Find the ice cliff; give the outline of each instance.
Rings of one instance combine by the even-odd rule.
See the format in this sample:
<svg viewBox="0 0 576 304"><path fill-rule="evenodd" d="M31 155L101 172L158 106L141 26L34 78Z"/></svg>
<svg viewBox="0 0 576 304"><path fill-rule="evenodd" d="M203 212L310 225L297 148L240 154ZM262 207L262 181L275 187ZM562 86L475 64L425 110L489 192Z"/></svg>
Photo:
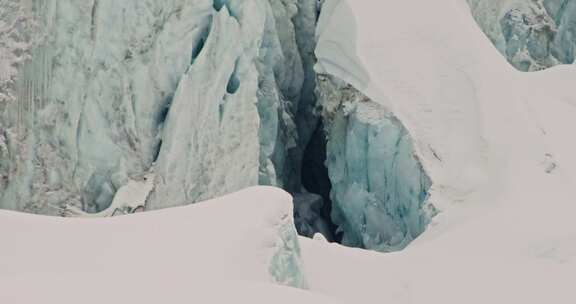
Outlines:
<svg viewBox="0 0 576 304"><path fill-rule="evenodd" d="M501 53L503 53L516 68L523 71L531 71L544 69L559 64L573 64L576 54L576 1L570 0L491 0L487 1L481 0L468 0L474 16L479 24Z"/></svg>
<svg viewBox="0 0 576 304"><path fill-rule="evenodd" d="M311 237L319 231L328 239L349 245L386 251L400 249L423 231L429 218L424 206L431 182L418 160L408 131L395 116L334 75L315 72L317 30L322 2L309 0L210 0L128 1L94 0L89 1L49 0L2 1L0 32L2 56L0 124L0 204L1 208L42 214L72 216L103 216L185 205L219 196L258 184L282 187L294 195L296 225L300 233ZM124 195L139 190L143 193L136 196Z"/></svg>
<svg viewBox="0 0 576 304"><path fill-rule="evenodd" d="M260 183L281 186L295 191L299 182L299 167L294 167L301 155L299 142L307 142L306 127L299 136L297 113L311 107L310 95L312 74L313 36L317 10L315 1L181 1L56 1L2 1L2 14L7 16L0 28L2 43L2 82L0 184L1 204L3 208L46 214L58 214L71 207L94 213L109 207L117 190L130 180L141 180L152 171L157 171L155 186L147 202L148 209L181 205L216 196Z"/></svg>
<svg viewBox="0 0 576 304"><path fill-rule="evenodd" d="M424 171L416 153L409 133L399 120L381 104L373 101L349 84L329 75L319 75L318 88L328 140L327 153L327 165L332 186L331 196L333 203L332 218L343 234L342 243L350 246L374 249L381 251L392 251L401 249L423 232L433 214L427 202L431 181Z"/></svg>

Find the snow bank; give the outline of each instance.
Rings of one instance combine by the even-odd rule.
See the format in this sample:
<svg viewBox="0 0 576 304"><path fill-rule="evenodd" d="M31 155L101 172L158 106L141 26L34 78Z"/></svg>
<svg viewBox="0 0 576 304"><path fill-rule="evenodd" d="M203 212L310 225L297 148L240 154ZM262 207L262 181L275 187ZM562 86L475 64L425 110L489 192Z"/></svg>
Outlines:
<svg viewBox="0 0 576 304"><path fill-rule="evenodd" d="M133 281L145 283L153 288L150 282L156 282L159 290L176 286L186 286L195 282L231 280L245 280L255 282L272 282L299 287L305 287L299 248L293 223L291 197L284 191L266 187L252 188L214 200L188 207L109 218L87 219L43 217L4 211L0 213L2 249L0 255L0 299L37 290L48 290L45 286L52 286L59 291L53 295L74 293L73 289L85 286L78 283L85 280L95 294L106 295L106 289L121 290L123 285L136 289L132 293L146 293L146 290L139 290ZM119 286L107 282L112 277Z"/></svg>

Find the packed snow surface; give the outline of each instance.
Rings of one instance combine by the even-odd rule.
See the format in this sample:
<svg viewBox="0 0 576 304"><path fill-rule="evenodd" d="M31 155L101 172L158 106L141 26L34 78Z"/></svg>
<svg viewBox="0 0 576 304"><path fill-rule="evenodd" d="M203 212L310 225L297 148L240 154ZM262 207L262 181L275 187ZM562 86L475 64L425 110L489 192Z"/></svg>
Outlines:
<svg viewBox="0 0 576 304"><path fill-rule="evenodd" d="M76 276L72 281L71 276L65 274L57 278L38 276L31 278L21 278L8 282L5 286L17 288L0 295L0 299L3 303L20 304L43 303L76 304L114 304L126 303L149 304L165 303L174 304L205 303L209 304L252 303L267 303L284 304L303 303L326 304L341 304L345 303L336 299L304 290L263 283L256 283L244 281L220 281L214 282L194 279L176 280L171 276L161 275L150 277L131 277L126 281L121 277L108 276L101 274L86 276ZM29 286L38 283L33 292L30 292Z"/></svg>
<svg viewBox="0 0 576 304"><path fill-rule="evenodd" d="M80 294L74 291L74 286L88 290L77 283L86 279L93 293L100 297L106 295L108 289L119 291L125 286L133 294L147 294L147 290L140 290L134 282L157 283L157 289L167 296L172 285L181 287L194 282L245 281L265 283L275 283L302 288L307 286L303 271L299 247L292 217L291 197L280 189L264 188L251 188L211 201L192 206L111 218L80 219L39 216L4 211L0 212L0 221L5 228L0 231L2 246L0 257L0 299L30 299L16 297L20 294L40 290L48 290L50 295ZM113 285L105 278L115 278L114 282L120 286ZM48 303L54 303L58 298L49 298Z"/></svg>
<svg viewBox="0 0 576 304"><path fill-rule="evenodd" d="M318 32L318 70L346 81L394 113L408 129L415 143L417 152L433 182L430 199L439 211L426 232L404 251L385 255L344 248L319 241L302 240L304 257L311 289L362 303L457 303L575 303L572 284L576 279L576 223L573 219L576 209L573 192L576 168L576 146L571 139L576 128L576 95L573 89L576 72L573 66L561 66L537 73L521 73L508 64L476 25L464 0L379 2L326 0L324 5Z"/></svg>

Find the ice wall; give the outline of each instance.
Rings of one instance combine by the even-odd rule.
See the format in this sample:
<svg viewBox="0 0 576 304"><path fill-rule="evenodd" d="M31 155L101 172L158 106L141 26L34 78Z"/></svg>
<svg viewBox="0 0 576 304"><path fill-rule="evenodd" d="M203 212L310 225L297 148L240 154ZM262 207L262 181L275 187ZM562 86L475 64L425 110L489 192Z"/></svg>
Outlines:
<svg viewBox="0 0 576 304"><path fill-rule="evenodd" d="M162 1L60 0L2 1L3 11L11 18L3 18L0 27L2 50L10 50L1 59L2 116L0 132L0 207L36 213L58 215L70 208L95 213L109 208L118 189L132 180L138 180L152 171L157 171L155 187L147 201L148 208L153 209L190 203L257 184L277 185L296 191L299 183L299 160L302 156L300 142L307 142L306 128L300 128L295 116L315 101L306 97L313 89L306 80L312 78L313 40L305 37L313 35L317 4L313 1L249 0L245 1L177 0Z"/></svg>
<svg viewBox="0 0 576 304"><path fill-rule="evenodd" d="M2 65L11 65L9 81L3 81L5 97L2 110L0 207L42 214L84 216L111 215L117 210L141 210L143 201L147 210L178 206L205 200L258 184L282 187L295 195L296 224L301 233L311 236L320 231L329 240L341 240L348 245L387 251L401 248L423 231L427 221L423 208L430 182L415 156L408 132L397 119L359 92L332 77L318 77L315 71L316 29L322 2L306 0L200 0L136 1L91 0L81 2L70 0L29 0L10 3L10 9L22 16L11 21L15 26L2 25L0 34L19 38L12 45L10 58L3 57ZM128 185L147 185L135 201L125 201Z"/></svg>
<svg viewBox="0 0 576 304"><path fill-rule="evenodd" d="M317 8L306 1L231 1L215 3L215 13L206 41L178 86L173 103L168 114L157 165L158 173L157 187L147 205L151 209L175 206L217 196L252 185L275 185L294 192L299 190L299 166L302 155L302 142L307 142L306 128L298 129L297 114L316 100L305 99L312 89L305 84L313 65L303 66L313 55L312 39L296 40L303 35L313 36Z"/></svg>
<svg viewBox="0 0 576 304"><path fill-rule="evenodd" d="M160 3L152 1L22 1L18 4L27 16L31 16L41 29L29 61L20 68L15 97L3 111L2 132L11 136L7 142L9 165L7 183L1 193L0 205L5 208L45 214L58 214L67 206L74 206L89 212L98 212L110 205L117 189L127 182L127 176L141 176L151 168L160 140L160 133L163 117L180 77L190 64L192 48L200 42L209 23L212 7L211 1L167 1Z"/></svg>
<svg viewBox="0 0 576 304"><path fill-rule="evenodd" d="M570 64L574 62L576 41L576 1L570 0L508 0L504 1L496 0L483 1L477 0L468 0L474 16L478 23L495 45L517 69L524 71L532 71L544 69L559 64Z"/></svg>
<svg viewBox="0 0 576 304"><path fill-rule="evenodd" d="M383 251L393 251L402 249L424 231L433 213L431 206L427 201L431 181L425 172L415 152L410 135L400 121L380 104L371 100L355 88L333 76L320 74L318 82L319 101L323 108L322 116L324 120L328 140L327 151L327 165L332 186L331 196L332 202L332 219L342 234L342 243L346 245Z"/></svg>

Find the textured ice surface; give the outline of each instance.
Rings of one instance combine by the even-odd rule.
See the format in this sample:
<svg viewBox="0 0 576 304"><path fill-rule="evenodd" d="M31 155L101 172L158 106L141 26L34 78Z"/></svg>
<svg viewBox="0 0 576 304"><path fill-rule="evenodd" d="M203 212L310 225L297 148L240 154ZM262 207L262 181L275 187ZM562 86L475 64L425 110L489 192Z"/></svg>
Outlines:
<svg viewBox="0 0 576 304"><path fill-rule="evenodd" d="M299 191L299 165L302 154L300 141L306 142L310 135L305 128L298 129L296 118L300 111L308 112L314 101L306 98L313 89L304 84L307 78L313 79L311 63L304 67L303 60L310 61L313 57L313 34L316 17L315 6L310 6L308 1L229 1L215 5L219 10L213 18L211 28L203 47L180 82L166 120L162 145L157 163L159 175L157 186L147 206L151 208L157 208L180 205L220 195L252 185L259 184L280 186L290 191Z"/></svg>
<svg viewBox="0 0 576 304"><path fill-rule="evenodd" d="M59 213L62 208L71 205L88 212L98 212L109 206L117 189L126 183L127 177L140 178L150 169L160 142L160 127L163 117L180 77L190 64L192 48L199 43L208 24L212 8L210 1L167 1L162 3L137 1L27 1L19 3L24 14L33 18L44 29L33 50L31 58L20 70L16 86L16 97L3 109L2 132L7 139L7 170L2 173L8 181L2 189L1 205L5 208L47 214Z"/></svg>
<svg viewBox="0 0 576 304"><path fill-rule="evenodd" d="M108 209L117 190L131 180L140 180L152 170L156 171L155 188L146 203L150 209L181 205L212 197L257 184L277 185L293 191L299 191L301 149L311 134L305 123L314 124L314 116L306 118L315 101L313 97L313 38L317 9L315 1L249 0L245 1L175 0L163 1L61 0L1 1L3 19L0 28L2 57L0 85L3 100L0 109L0 202L2 208L45 214L59 214L70 208L93 214Z"/></svg>
<svg viewBox="0 0 576 304"><path fill-rule="evenodd" d="M341 228L345 244L381 250L399 249L423 231L427 220L421 208L430 184L414 155L410 138L402 125L374 103L361 101L360 93L339 85L326 85L316 91L316 28L321 2L305 0L209 0L129 1L95 0L80 2L69 0L32 1L6 3L12 14L2 26L0 34L10 37L2 48L11 50L1 61L10 75L3 83L8 101L4 103L0 145L1 163L0 204L2 208L45 214L76 216L102 216L140 210L143 203L148 210L179 206L205 200L257 184L279 186L295 194L297 226L303 234L311 236L320 231L330 240L336 239L334 223ZM130 203L119 198L129 185L141 185L142 197ZM317 93L323 96L323 114L319 115ZM312 166L305 169L306 180L302 181L302 166ZM323 180L310 180L324 174ZM303 162L306 147L309 154Z"/></svg>
<svg viewBox="0 0 576 304"><path fill-rule="evenodd" d="M423 232L432 214L427 209L428 191L431 185L431 181L424 171L416 155L410 135L400 121L380 104L373 101L351 86L333 77L320 74L318 82L319 101L322 106L328 140L327 153L327 164L332 185L331 197L333 202L332 213L333 220L343 234L342 244L382 251L391 251L401 249Z"/></svg>
<svg viewBox="0 0 576 304"><path fill-rule="evenodd" d="M474 16L481 27L496 46L518 70L527 71L540 70L558 64L570 64L574 62L576 49L576 1L570 0L491 0L487 1L481 0L468 0Z"/></svg>
<svg viewBox="0 0 576 304"><path fill-rule="evenodd" d="M278 186L297 194L295 202L298 228L308 236L321 231L329 240L335 239L332 221L342 229L345 244L381 250L400 249L424 230L426 220L421 208L430 184L415 157L408 134L402 125L374 103L363 100L359 93L341 85L326 85L316 91L315 53L319 3L315 1L248 0L244 1L172 0L165 2L96 0L83 2L50 0L10 3L9 7L23 17L18 21L30 26L18 29L23 35L38 32L25 47L29 60L12 68L14 93L2 113L2 185L0 203L3 208L53 215L109 215L118 210L140 210L134 202L119 203L120 190L148 176L142 199L147 209L174 207L208 199L258 184ZM335 209L330 207L329 197L330 185L314 186L301 180L304 151L313 138L315 147L309 151L317 163L326 158ZM323 96L323 116L317 109L317 92ZM328 137L328 149L322 149L324 135ZM34 23L44 30L31 30Z"/></svg>

